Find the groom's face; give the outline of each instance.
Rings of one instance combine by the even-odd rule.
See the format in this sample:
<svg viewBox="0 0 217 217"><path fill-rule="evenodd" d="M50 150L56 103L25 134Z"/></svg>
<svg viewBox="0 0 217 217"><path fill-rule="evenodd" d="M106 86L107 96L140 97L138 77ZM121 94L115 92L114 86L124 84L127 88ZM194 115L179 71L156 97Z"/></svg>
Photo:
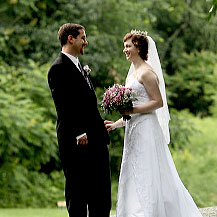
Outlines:
<svg viewBox="0 0 217 217"><path fill-rule="evenodd" d="M84 53L84 48L88 43L86 39L86 34L84 30L80 29L79 31L80 33L77 37L76 39L75 37L73 44L73 48L75 52L77 55L77 56L85 54Z"/></svg>

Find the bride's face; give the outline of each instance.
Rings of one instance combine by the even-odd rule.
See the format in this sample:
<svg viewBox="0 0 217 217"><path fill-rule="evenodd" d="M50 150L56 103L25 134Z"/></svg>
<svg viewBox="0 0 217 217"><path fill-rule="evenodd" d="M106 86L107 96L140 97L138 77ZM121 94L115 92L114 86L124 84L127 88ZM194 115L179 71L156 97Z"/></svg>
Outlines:
<svg viewBox="0 0 217 217"><path fill-rule="evenodd" d="M128 40L124 42L124 48L123 52L126 56L126 59L131 62L133 62L136 57L137 59L138 55L139 57L138 50L134 45L135 44L133 44L131 39L128 39Z"/></svg>

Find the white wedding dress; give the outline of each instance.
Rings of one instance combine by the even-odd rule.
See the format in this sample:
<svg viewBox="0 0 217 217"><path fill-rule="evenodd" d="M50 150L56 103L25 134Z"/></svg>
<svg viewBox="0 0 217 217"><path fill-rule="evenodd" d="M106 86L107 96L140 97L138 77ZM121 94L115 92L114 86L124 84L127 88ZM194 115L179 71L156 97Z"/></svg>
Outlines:
<svg viewBox="0 0 217 217"><path fill-rule="evenodd" d="M202 217L198 209L191 196L181 181L177 172L169 149L164 137L155 112L147 114L133 114L131 119L127 121L125 129L125 135L123 155L118 190L117 217ZM138 80L134 79L129 82L125 87L132 87L136 92L136 100L133 105L143 104L149 101L149 97L143 85Z"/></svg>

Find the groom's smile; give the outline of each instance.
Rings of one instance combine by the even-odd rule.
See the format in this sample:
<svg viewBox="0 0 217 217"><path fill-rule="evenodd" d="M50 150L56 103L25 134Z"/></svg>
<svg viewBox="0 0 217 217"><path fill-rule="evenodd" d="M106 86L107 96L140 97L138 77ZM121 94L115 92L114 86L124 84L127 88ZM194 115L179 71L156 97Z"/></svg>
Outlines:
<svg viewBox="0 0 217 217"><path fill-rule="evenodd" d="M83 55L84 53L84 48L88 43L86 39L86 35L84 30L79 30L80 33L77 37L75 41L75 45L77 46L79 54L77 55Z"/></svg>

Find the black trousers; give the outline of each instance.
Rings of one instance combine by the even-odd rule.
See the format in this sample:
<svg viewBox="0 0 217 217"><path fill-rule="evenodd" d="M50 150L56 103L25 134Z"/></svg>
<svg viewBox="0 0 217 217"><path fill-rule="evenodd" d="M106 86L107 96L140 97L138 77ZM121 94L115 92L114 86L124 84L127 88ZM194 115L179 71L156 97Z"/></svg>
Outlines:
<svg viewBox="0 0 217 217"><path fill-rule="evenodd" d="M101 147L93 148L90 146L82 146L80 145L76 147L70 162L72 163L67 171L66 178L65 195L66 199L66 203L68 211L70 217L87 217L87 208L89 213L89 217L109 217L111 208L111 185L110 174L109 153L106 144Z"/></svg>

